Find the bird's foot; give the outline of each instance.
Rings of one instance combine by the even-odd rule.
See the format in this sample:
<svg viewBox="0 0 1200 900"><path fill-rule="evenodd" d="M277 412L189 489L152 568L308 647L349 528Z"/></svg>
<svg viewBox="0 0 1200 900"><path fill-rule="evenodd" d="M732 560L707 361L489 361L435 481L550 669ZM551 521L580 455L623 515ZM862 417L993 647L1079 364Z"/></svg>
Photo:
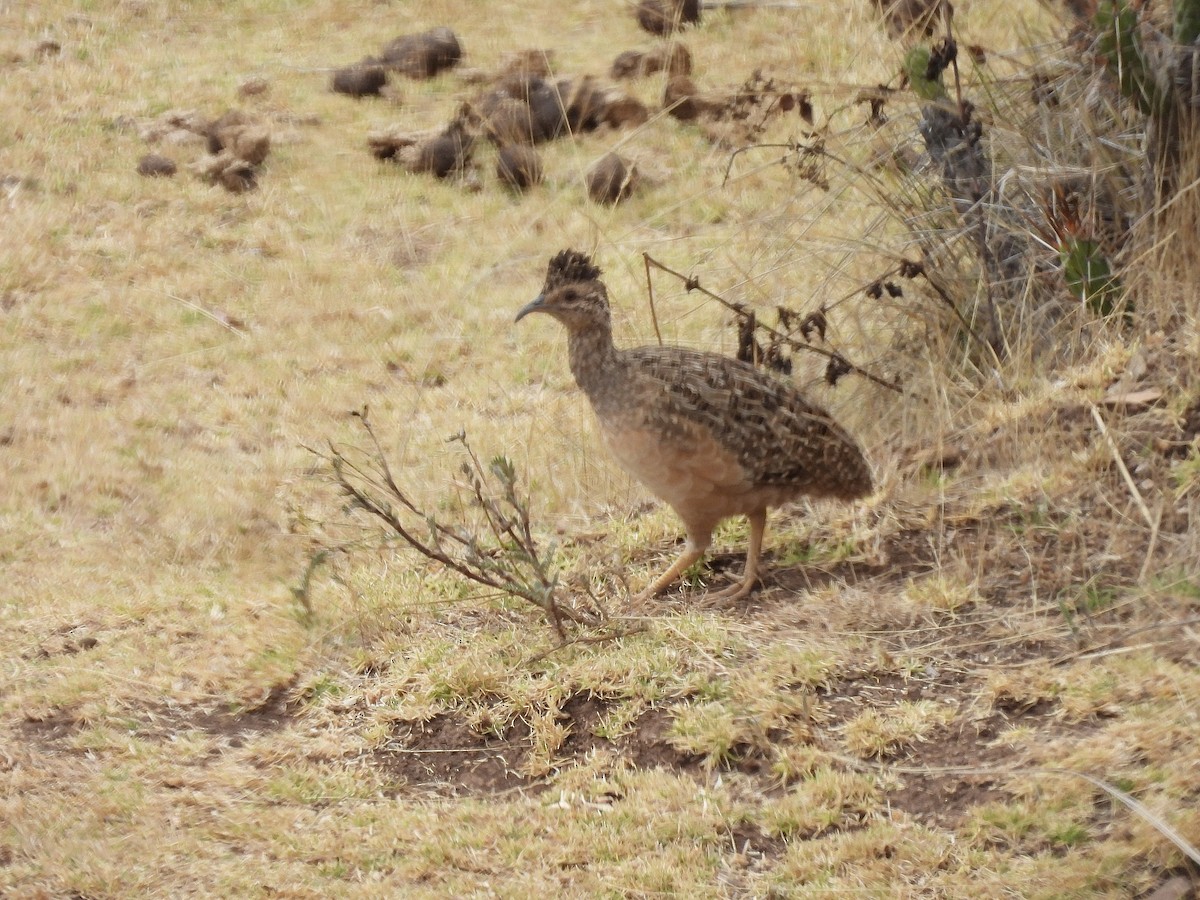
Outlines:
<svg viewBox="0 0 1200 900"><path fill-rule="evenodd" d="M757 582L757 577L749 577L739 581L722 590L706 593L700 597L698 605L704 608L715 609L732 607L739 600L750 593Z"/></svg>

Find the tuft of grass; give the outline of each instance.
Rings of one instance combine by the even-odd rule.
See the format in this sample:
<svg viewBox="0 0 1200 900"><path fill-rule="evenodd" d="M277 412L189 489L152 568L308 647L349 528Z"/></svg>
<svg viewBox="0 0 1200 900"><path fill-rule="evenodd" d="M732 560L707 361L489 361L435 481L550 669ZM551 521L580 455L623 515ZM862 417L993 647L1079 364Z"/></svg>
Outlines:
<svg viewBox="0 0 1200 900"><path fill-rule="evenodd" d="M934 701L902 701L887 712L868 708L845 724L844 728L846 745L853 752L862 756L880 758L892 756L930 738L936 730L945 726L955 717L955 709Z"/></svg>

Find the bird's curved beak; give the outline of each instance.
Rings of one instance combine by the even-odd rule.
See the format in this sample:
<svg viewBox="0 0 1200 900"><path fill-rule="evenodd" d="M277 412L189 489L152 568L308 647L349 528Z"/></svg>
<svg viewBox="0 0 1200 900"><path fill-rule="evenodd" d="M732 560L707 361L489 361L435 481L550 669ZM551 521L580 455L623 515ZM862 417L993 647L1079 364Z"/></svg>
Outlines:
<svg viewBox="0 0 1200 900"><path fill-rule="evenodd" d="M545 295L540 293L534 300L527 304L519 310L515 318L514 322L518 322L527 315L533 312L543 310Z"/></svg>

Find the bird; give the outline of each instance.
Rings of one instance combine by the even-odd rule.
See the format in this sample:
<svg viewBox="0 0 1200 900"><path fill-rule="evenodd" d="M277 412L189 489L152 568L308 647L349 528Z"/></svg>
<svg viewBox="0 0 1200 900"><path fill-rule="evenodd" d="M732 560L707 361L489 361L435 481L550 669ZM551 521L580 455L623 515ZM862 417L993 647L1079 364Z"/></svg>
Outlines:
<svg viewBox="0 0 1200 900"><path fill-rule="evenodd" d="M745 514L751 530L743 577L728 587L701 597L703 604L729 604L747 595L757 582L768 509L803 496L855 500L873 492L871 469L859 445L827 412L804 397L795 386L728 356L676 346L645 346L618 350L614 343L608 294L598 266L583 252L567 249L550 258L541 294L518 311L516 323L533 313L547 314L567 328L569 368L594 411L603 441L621 468L671 507L683 522L687 541L674 563L634 599L637 603L659 594L706 554L716 525L726 518Z"/></svg>

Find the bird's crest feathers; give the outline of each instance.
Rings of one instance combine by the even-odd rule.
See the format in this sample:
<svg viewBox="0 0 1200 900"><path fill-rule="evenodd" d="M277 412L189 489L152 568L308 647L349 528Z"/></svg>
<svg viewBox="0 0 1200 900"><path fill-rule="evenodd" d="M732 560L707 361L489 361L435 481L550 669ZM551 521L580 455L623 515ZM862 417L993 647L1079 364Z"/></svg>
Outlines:
<svg viewBox="0 0 1200 900"><path fill-rule="evenodd" d="M601 272L588 255L579 251L567 249L559 252L549 261L543 293L547 294L554 289L568 283L594 280L600 278Z"/></svg>

